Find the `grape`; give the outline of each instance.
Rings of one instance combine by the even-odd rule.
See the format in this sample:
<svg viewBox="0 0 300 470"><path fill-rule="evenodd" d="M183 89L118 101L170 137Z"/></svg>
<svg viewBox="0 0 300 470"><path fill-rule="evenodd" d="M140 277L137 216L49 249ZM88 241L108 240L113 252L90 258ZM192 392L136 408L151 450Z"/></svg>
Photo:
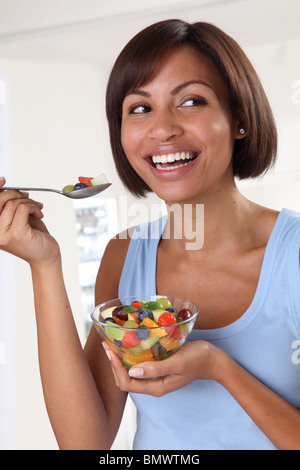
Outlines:
<svg viewBox="0 0 300 470"><path fill-rule="evenodd" d="M178 316L182 322L183 321L186 320L192 317L193 315L191 311L192 310L186 309L188 308L183 308L178 314Z"/></svg>
<svg viewBox="0 0 300 470"><path fill-rule="evenodd" d="M72 192L73 190L73 185L66 185L62 190L62 192Z"/></svg>
<svg viewBox="0 0 300 470"><path fill-rule="evenodd" d="M169 307L172 307L172 305L169 299L165 298L162 297L162 298L157 299L158 304L158 308L161 309L165 309Z"/></svg>
<svg viewBox="0 0 300 470"><path fill-rule="evenodd" d="M138 323L136 321L132 320L129 320L125 321L125 322L123 326L127 328L136 328L138 327Z"/></svg>
<svg viewBox="0 0 300 470"><path fill-rule="evenodd" d="M124 306L119 306L114 309L112 313L113 317L117 317L120 320L127 321L128 319L128 314L122 314L122 309L123 311Z"/></svg>

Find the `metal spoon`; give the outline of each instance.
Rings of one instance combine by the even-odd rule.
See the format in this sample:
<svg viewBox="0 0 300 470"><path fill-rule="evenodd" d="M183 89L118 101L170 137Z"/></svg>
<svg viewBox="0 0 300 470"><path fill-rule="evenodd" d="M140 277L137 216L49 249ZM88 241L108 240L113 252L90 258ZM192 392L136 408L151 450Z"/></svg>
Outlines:
<svg viewBox="0 0 300 470"><path fill-rule="evenodd" d="M72 199L80 199L90 197L100 193L109 187L112 183L105 183L107 184L102 184L89 187L69 192L64 192L59 190L46 188L12 187L1 187L0 190L7 190L30 191L41 191L54 192Z"/></svg>

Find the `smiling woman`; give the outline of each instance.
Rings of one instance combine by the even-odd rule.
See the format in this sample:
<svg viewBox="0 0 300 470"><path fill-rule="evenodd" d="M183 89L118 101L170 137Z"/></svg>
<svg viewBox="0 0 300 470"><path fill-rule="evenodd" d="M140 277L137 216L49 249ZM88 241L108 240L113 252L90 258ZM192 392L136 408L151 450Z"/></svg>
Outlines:
<svg viewBox="0 0 300 470"><path fill-rule="evenodd" d="M162 170L172 170L188 164L198 157L199 153L195 152L177 152L173 153L170 153L166 155L164 154L155 156L148 157L148 161L157 169Z"/></svg>
<svg viewBox="0 0 300 470"><path fill-rule="evenodd" d="M262 174L273 164L276 154L276 129L268 101L253 67L236 42L214 26L204 23L189 24L179 20L167 20L150 26L133 38L120 54L110 76L107 92L107 110L112 148L117 168L126 187L139 197L151 190L166 202L167 216L138 226L134 230L119 234L108 243L100 265L95 285L95 305L120 297L142 299L154 295L187 298L199 307L199 313L187 342L169 358L136 363L136 349L131 347L129 372L105 341L101 347L96 329L91 329L84 351L81 346L65 288L59 246L44 224L39 203L16 191L1 191L4 181L0 181L0 248L26 260L30 265L34 290L41 376L48 412L60 449L109 449L119 429L128 393L137 408L137 428L133 449L224 449L300 449L300 408L299 367L291 349L299 337L300 317L299 276L300 214L287 209L279 212L256 204L243 196L235 184L234 177L249 178ZM188 250L187 242L192 240L183 229L187 221L193 234L201 235L201 243ZM138 356L151 346L141 341ZM166 349L166 344L158 338L154 346ZM205 206L199 218L196 208ZM173 320L178 312L171 311Z"/></svg>
<svg viewBox="0 0 300 470"><path fill-rule="evenodd" d="M235 140L245 137L239 133L238 120L231 111L227 87L208 60L188 45L182 45L165 53L158 64L152 77L148 82L126 95L123 104L121 135L122 146L129 162L136 172L153 192L169 202L175 202L185 194L184 199L191 201L208 189L212 190L224 178L234 184L231 161Z"/></svg>
<svg viewBox="0 0 300 470"><path fill-rule="evenodd" d="M133 94L139 96L139 102L134 108L134 113L140 114L149 111L141 98L147 98L147 91L144 86L156 75L162 58L173 49L179 46L187 46L202 56L201 60L205 62L224 82L229 94L229 104L245 133L241 135L243 139L236 140L233 151L233 169L234 175L242 179L261 175L272 166L275 160L277 148L277 132L272 112L260 81L248 58L237 43L217 27L207 23L197 23L191 24L178 20L161 21L152 25L136 35L127 45L120 54L112 70L107 89L107 99L106 106L113 154L118 172L123 182L134 195L142 196L152 190L139 176L127 160L121 141L121 129L124 98ZM197 99L193 96L182 105L188 107L196 105L200 106L205 104L201 95ZM184 78L183 83L178 83L172 93L182 92L181 88L189 85ZM210 84L200 82L199 85L208 86Z"/></svg>

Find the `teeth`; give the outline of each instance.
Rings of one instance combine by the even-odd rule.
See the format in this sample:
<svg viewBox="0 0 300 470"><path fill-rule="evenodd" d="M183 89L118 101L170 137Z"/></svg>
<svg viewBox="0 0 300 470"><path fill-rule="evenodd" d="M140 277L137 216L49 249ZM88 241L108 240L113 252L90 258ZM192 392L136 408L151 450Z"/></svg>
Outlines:
<svg viewBox="0 0 300 470"><path fill-rule="evenodd" d="M156 156L152 156L152 159L153 163L166 163L170 162L171 163L175 161L184 160L188 160L192 158L196 155L194 152L176 152L175 154L173 153L160 155Z"/></svg>
<svg viewBox="0 0 300 470"><path fill-rule="evenodd" d="M188 165L189 162L186 162L175 166L165 167L161 167L163 166L159 163L156 164L156 169L163 170L172 170Z"/></svg>

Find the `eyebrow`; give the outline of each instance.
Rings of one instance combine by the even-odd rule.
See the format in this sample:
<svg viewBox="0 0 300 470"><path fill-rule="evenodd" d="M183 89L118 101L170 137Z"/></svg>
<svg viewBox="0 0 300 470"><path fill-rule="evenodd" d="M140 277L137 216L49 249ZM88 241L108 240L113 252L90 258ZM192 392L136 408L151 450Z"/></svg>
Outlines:
<svg viewBox="0 0 300 470"><path fill-rule="evenodd" d="M213 88L207 83L203 81L199 80L192 80L183 83L179 85L174 89L172 90L171 95L174 96L178 93L183 89L187 87L192 84L198 84L203 85L213 90Z"/></svg>
<svg viewBox="0 0 300 470"><path fill-rule="evenodd" d="M177 94L183 89L193 84L198 84L203 85L209 88L213 91L214 91L212 87L207 83L203 81L199 80L191 80L180 84L171 91L171 96L175 96ZM148 92L137 88L132 90L126 94L126 96L135 95L139 95L148 98L152 95Z"/></svg>

